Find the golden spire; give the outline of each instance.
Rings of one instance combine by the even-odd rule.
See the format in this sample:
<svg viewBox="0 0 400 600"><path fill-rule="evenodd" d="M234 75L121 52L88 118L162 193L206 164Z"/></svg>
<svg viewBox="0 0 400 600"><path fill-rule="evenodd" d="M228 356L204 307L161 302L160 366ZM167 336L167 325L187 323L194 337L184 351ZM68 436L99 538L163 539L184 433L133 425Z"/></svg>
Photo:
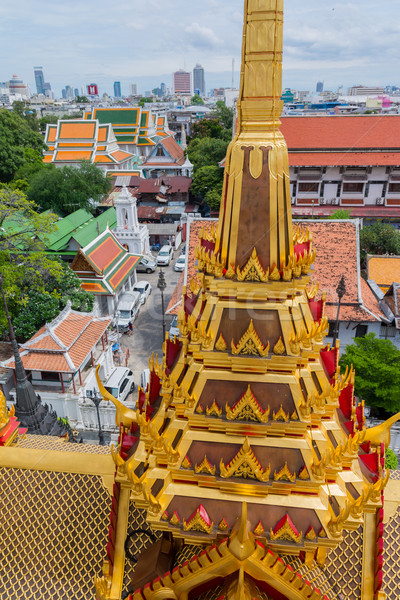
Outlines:
<svg viewBox="0 0 400 600"><path fill-rule="evenodd" d="M223 190L216 244L216 253L220 252L220 257L227 270L231 264L242 269L255 251L262 268L272 271L275 266L281 270L293 256L289 169L287 146L279 129L282 106L281 96L283 29L283 0L245 0L245 15L243 37L240 91L239 95L237 132L227 151Z"/></svg>

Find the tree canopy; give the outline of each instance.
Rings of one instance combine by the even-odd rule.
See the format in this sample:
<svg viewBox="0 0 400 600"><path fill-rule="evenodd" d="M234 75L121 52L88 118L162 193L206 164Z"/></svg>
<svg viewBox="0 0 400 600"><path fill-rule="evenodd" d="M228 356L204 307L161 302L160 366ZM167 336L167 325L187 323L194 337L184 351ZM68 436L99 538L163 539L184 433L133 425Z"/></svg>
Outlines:
<svg viewBox="0 0 400 600"><path fill-rule="evenodd" d="M42 152L45 145L42 136L31 128L25 118L14 112L4 109L0 109L0 182L4 183L8 183L12 181L20 169L29 162L30 158L29 153L27 155L25 150L31 150L38 156L42 156Z"/></svg>
<svg viewBox="0 0 400 600"><path fill-rule="evenodd" d="M229 142L232 137L232 131L224 128L221 124L218 119L207 119L205 118L195 122L192 129L192 139L209 137L210 138L222 139Z"/></svg>
<svg viewBox="0 0 400 600"><path fill-rule="evenodd" d="M226 106L225 102L218 100L216 104L215 108L212 114L218 118L224 127L226 129L232 132L233 124L234 113L234 109Z"/></svg>
<svg viewBox="0 0 400 600"><path fill-rule="evenodd" d="M44 251L44 241L47 235L56 229L56 214L39 214L34 203L26 197L21 191L3 187L0 191L0 272L11 316L19 339L24 340L30 337L46 321L54 318L70 298L74 308L86 311L93 307L93 295L81 290L79 280L66 264L61 261L48 256ZM7 335L8 328L3 305L0 302L0 334Z"/></svg>
<svg viewBox="0 0 400 600"><path fill-rule="evenodd" d="M377 221L371 225L364 227L360 232L360 250L361 264L364 269L366 266L366 258L367 254L375 254L379 255L386 254L391 254L400 255L400 233L396 228L389 224Z"/></svg>
<svg viewBox="0 0 400 600"><path fill-rule="evenodd" d="M191 105L204 105L204 102L200 95L196 94L191 98Z"/></svg>
<svg viewBox="0 0 400 600"><path fill-rule="evenodd" d="M382 410L389 413L395 413L400 411L400 352L390 340L380 339L371 333L362 338L355 338L354 343L347 346L345 351L340 360L340 365L344 367L353 365L356 371L355 384L355 394L369 406L376 411Z"/></svg>
<svg viewBox="0 0 400 600"><path fill-rule="evenodd" d="M112 184L97 166L83 161L78 168L70 166L59 168L43 169L33 175L27 192L28 198L34 202L42 211L49 209L54 210L59 214L64 216L80 208L90 211L93 211L95 205L111 190Z"/></svg>
<svg viewBox="0 0 400 600"><path fill-rule="evenodd" d="M351 216L351 211L346 209L340 208L342 209L338 209L331 214L326 218L330 219L349 219Z"/></svg>
<svg viewBox="0 0 400 600"><path fill-rule="evenodd" d="M188 147L188 156L193 165L195 170L205 166L212 165L217 166L220 161L225 157L228 145L228 141L206 137L204 138L197 138L192 140Z"/></svg>

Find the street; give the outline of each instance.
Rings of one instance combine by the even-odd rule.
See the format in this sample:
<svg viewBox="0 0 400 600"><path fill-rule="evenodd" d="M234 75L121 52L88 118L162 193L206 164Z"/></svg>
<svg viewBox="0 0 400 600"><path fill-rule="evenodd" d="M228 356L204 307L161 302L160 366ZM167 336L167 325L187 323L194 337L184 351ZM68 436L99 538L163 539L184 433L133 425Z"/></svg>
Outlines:
<svg viewBox="0 0 400 600"><path fill-rule="evenodd" d="M150 274L142 273L137 273L138 282L144 280L149 282L152 287L152 292L140 309L139 314L134 323L132 335L122 334L121 339L122 350L129 348L130 355L128 361L128 366L134 374L135 388L134 396L136 397L137 386L140 381L140 375L144 368L148 368L148 360L152 353L157 353L161 363L163 337L162 328L162 319L161 294L157 287L160 267L155 272ZM174 258L169 267L162 267L167 285L164 294L164 305L166 309L171 298L172 294L181 275L181 272L175 272L173 267L180 254L179 249L174 252ZM172 316L166 314L166 331L168 331L172 320Z"/></svg>

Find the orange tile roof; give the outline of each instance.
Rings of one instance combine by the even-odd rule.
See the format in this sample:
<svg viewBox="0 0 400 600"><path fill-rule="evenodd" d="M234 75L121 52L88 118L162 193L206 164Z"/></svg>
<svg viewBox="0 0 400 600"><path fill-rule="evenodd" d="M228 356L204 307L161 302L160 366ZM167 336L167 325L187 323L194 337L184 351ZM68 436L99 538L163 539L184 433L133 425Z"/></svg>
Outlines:
<svg viewBox="0 0 400 600"><path fill-rule="evenodd" d="M55 162L62 161L73 161L86 160L90 160L93 151L57 151L55 155Z"/></svg>
<svg viewBox="0 0 400 600"><path fill-rule="evenodd" d="M48 128L48 132L47 141L54 142L56 138L57 125L49 125Z"/></svg>
<svg viewBox="0 0 400 600"><path fill-rule="evenodd" d="M313 246L317 251L317 255L311 275L311 279L319 283L319 290L327 292L327 301L325 309L325 313L329 320L335 320L337 307L336 288L343 273L345 278L346 294L342 302L340 316L342 321L367 322L377 320L365 310L359 301L358 281L360 281L360 287L361 297L365 308L379 317L383 316L380 307L368 285L361 277L359 280L357 264L358 258L356 227L356 222L352 221L335 222L331 221L306 221L301 224L308 228L313 235ZM187 278L188 283L197 271L195 260L195 249L198 243L198 231L215 221L207 220L196 220L190 223L190 237L187 242L189 255ZM173 301L178 302L182 295L183 278L181 277L168 307L169 314L177 314L181 306L180 304L174 308Z"/></svg>
<svg viewBox="0 0 400 600"><path fill-rule="evenodd" d="M112 156L118 161L120 162L124 160L126 160L132 157L132 154L119 150L112 152Z"/></svg>
<svg viewBox="0 0 400 600"><path fill-rule="evenodd" d="M44 155L43 162L46 163L51 163L53 158L53 156L51 155L46 155L45 157Z"/></svg>
<svg viewBox="0 0 400 600"><path fill-rule="evenodd" d="M104 333L111 321L109 318L108 320L95 322L91 322L78 339L71 347L69 350L69 355L76 367L80 367L91 350L96 344Z"/></svg>
<svg viewBox="0 0 400 600"><path fill-rule="evenodd" d="M94 160L95 163L113 163L112 159L109 156L105 155L96 155L96 156Z"/></svg>
<svg viewBox="0 0 400 600"><path fill-rule="evenodd" d="M118 270L108 280L113 289L116 290L120 284L131 270L134 265L138 262L138 256L130 256L126 259Z"/></svg>
<svg viewBox="0 0 400 600"><path fill-rule="evenodd" d="M398 139L400 135L400 116L396 115L362 116L342 116L327 116L281 117L282 124L281 129L290 150L315 148L316 149L367 149L398 148Z"/></svg>
<svg viewBox="0 0 400 600"><path fill-rule="evenodd" d="M164 139L161 142L162 145L172 157L179 164L183 164L185 157L184 151L181 147L172 136L169 136Z"/></svg>
<svg viewBox="0 0 400 600"><path fill-rule="evenodd" d="M21 353L21 359L26 370L59 372L70 373L71 369L66 359L63 354L40 352L31 352L27 353ZM15 364L14 360L7 362L7 367L12 369L15 368Z"/></svg>
<svg viewBox="0 0 400 600"><path fill-rule="evenodd" d="M72 312L53 330L58 339L68 348L77 338L93 319L93 314Z"/></svg>
<svg viewBox="0 0 400 600"><path fill-rule="evenodd" d="M102 142L106 141L108 132L108 126L100 126L99 129L98 137L98 141Z"/></svg>
<svg viewBox="0 0 400 600"><path fill-rule="evenodd" d="M88 250L86 253L87 256L94 265L98 269L103 273L117 257L125 252L125 251L119 244L113 235L109 235L92 251Z"/></svg>
<svg viewBox="0 0 400 600"><path fill-rule="evenodd" d="M59 139L93 139L95 135L96 129L96 123L92 121L93 122L88 122L81 120L83 121L70 121L72 122L63 121L60 126Z"/></svg>
<svg viewBox="0 0 400 600"><path fill-rule="evenodd" d="M345 150L344 152L295 152L289 151L289 162L290 166L342 166L393 166L400 165L400 152L364 152L362 153Z"/></svg>
<svg viewBox="0 0 400 600"><path fill-rule="evenodd" d="M36 336L28 346L33 349L43 350L41 349L48 350L59 350L63 347L49 335L44 335L40 337L37 341L33 341L38 337Z"/></svg>
<svg viewBox="0 0 400 600"><path fill-rule="evenodd" d="M374 280L379 286L391 286L393 282L400 282L400 256L372 256L368 258L368 262L367 266L368 278Z"/></svg>
<svg viewBox="0 0 400 600"><path fill-rule="evenodd" d="M93 282L82 281L81 285L82 289L83 289L89 292L96 293L104 293L104 287L101 283L97 282Z"/></svg>

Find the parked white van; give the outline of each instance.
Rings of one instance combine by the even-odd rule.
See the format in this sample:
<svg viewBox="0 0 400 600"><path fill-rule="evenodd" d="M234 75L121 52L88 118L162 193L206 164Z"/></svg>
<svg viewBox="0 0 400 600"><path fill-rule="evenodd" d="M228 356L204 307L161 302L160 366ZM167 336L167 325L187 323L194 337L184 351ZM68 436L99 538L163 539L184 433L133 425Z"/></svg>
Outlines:
<svg viewBox="0 0 400 600"><path fill-rule="evenodd" d="M137 316L141 305L141 294L138 292L125 292L121 297L118 304L117 310L119 313L118 319L115 320L115 326L118 326L118 330L122 332L127 332L129 329L129 323L133 323Z"/></svg>
<svg viewBox="0 0 400 600"><path fill-rule="evenodd" d="M135 387L133 374L131 370L125 367L115 367L105 382L104 385L107 391L120 401L125 401L130 393L133 392Z"/></svg>

